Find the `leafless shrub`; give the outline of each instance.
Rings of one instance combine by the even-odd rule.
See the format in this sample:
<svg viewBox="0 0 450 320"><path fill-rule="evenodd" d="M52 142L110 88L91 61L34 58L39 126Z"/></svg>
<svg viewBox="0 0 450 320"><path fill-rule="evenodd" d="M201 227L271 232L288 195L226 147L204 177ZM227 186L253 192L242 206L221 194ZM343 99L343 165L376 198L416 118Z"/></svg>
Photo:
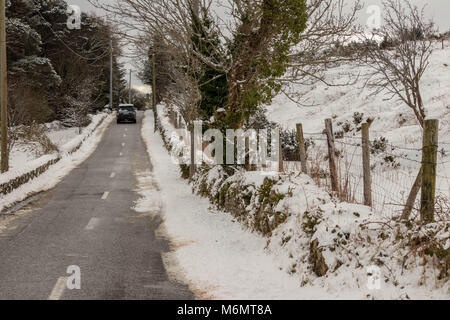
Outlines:
<svg viewBox="0 0 450 320"><path fill-rule="evenodd" d="M374 89L374 94L386 92L390 99L396 98L406 104L414 113L419 124L423 127L426 111L423 101L420 83L422 77L429 65L429 60L433 50L433 43L430 36L436 33L434 23L425 19L424 10L412 5L406 0L386 0L384 4L385 18L384 24L379 31L374 32L373 36L384 37L384 42L392 44L387 46L382 46L365 51L360 57L360 62L372 70L368 75L367 85ZM410 193L402 215L405 220L409 217L419 190L421 181L421 175L419 171Z"/></svg>
<svg viewBox="0 0 450 320"><path fill-rule="evenodd" d="M322 150L318 149L314 149L308 154L308 158L309 166L308 171L310 175L318 187L323 187L328 188L329 173L326 168L327 168L327 164L326 155Z"/></svg>
<svg viewBox="0 0 450 320"><path fill-rule="evenodd" d="M350 75L348 79L339 81L330 81L326 79L325 72L330 66L338 63L354 61L356 56L350 54L346 55L339 54L335 49L339 43L345 43L360 30L355 24L356 14L362 7L360 1L355 1L350 5L344 0L307 0L308 24L307 28L301 37L300 43L291 50L290 60L290 68L286 75L280 80L284 86L282 91L288 98L299 106L305 106L310 107L315 106L314 102L303 101L301 94L289 88L293 85L313 85L318 82L322 82L329 86L344 86L352 84L356 81L358 75Z"/></svg>
<svg viewBox="0 0 450 320"><path fill-rule="evenodd" d="M357 199L358 189L361 188L362 177L360 168L356 163L359 159L356 153L357 149L349 150L344 146L343 150L340 151L340 155L337 159L338 174L339 194L339 200L350 203L357 203Z"/></svg>
<svg viewBox="0 0 450 320"><path fill-rule="evenodd" d="M28 145L33 144L37 144L39 148L35 148L34 151L38 156L45 154L49 154L58 151L58 149L51 141L46 134L46 130L45 126L34 122L28 126L20 126L17 131L18 131L18 140Z"/></svg>
<svg viewBox="0 0 450 320"><path fill-rule="evenodd" d="M12 81L8 92L9 96L8 107L8 149L12 150L14 146L18 141L23 133L24 127L31 125L34 121L41 122L45 121L51 112L46 99L40 93L35 91L31 88L24 86L18 81Z"/></svg>
<svg viewBox="0 0 450 320"><path fill-rule="evenodd" d="M438 220L445 221L450 219L450 201L449 197L441 193L440 193L436 195L435 214L438 218Z"/></svg>
<svg viewBox="0 0 450 320"><path fill-rule="evenodd" d="M420 84L421 79L429 64L429 60L433 50L433 44L430 35L434 34L436 30L433 21L427 21L424 16L424 8L420 10L405 0L388 0L384 2L385 19L383 27L373 33L372 37L384 38L386 42L394 44L385 48L381 46L367 50L360 56L360 62L372 70L368 75L367 85L374 89L374 93L387 92L391 99L396 98L405 103L414 113L420 125L423 126L426 111L423 102Z"/></svg>

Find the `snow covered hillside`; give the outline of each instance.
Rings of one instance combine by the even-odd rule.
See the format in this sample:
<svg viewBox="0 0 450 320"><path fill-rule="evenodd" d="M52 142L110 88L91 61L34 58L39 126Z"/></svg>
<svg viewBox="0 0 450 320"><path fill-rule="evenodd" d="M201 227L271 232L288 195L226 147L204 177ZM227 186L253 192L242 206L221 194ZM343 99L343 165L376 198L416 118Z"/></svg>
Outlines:
<svg viewBox="0 0 450 320"><path fill-rule="evenodd" d="M360 124L369 118L373 119L370 129L370 139L374 145L372 161L373 169L373 183L375 207L380 213L391 216L400 212L399 206L404 203L420 167L422 139L422 130L411 109L402 102L381 93L373 96L373 90L364 87L365 76L369 71L352 63L331 66L326 72L326 81L330 83L346 83L356 81L353 85L345 86L329 86L320 81L310 86L293 85L286 90L292 99L283 94L278 95L267 108L268 119L275 122L285 129L295 129L296 123L302 123L306 139L313 143L310 152L310 162L319 157L320 167L324 172L328 171L324 158L326 154L325 137L322 133L324 129L324 119L329 118L333 119L333 131L341 137L337 141L337 147L345 156L341 164L342 175L349 174L352 187L352 195L358 202L362 201L360 130ZM430 65L422 78L421 89L428 118L440 119L437 192L444 197L450 198L450 41L446 40L444 51L440 43L435 45ZM295 99L306 106L296 104Z"/></svg>
<svg viewBox="0 0 450 320"><path fill-rule="evenodd" d="M371 96L372 90L363 87L365 81L362 75L368 71L361 69L354 65L347 63L338 66L330 67L326 74L326 80L332 83L344 83L361 73L361 75L355 85L330 87L321 82L311 86L293 86L287 91L301 95L300 101L306 105L314 105L303 107L289 99L283 94L278 95L268 109L267 114L269 119L289 128L295 128L295 123L303 123L305 132L321 132L324 128L323 119L333 117L335 122L344 121L352 118L355 112L364 113L365 117L371 117L375 119L371 127L372 137L383 135L387 137L392 143L407 144L414 146L420 146L420 139L408 139L412 136L420 135L420 128L411 110L401 102L394 100L387 100L388 96L381 94ZM440 141L450 141L450 41L446 40L446 49L440 49L440 44L436 45L431 60L431 64L424 75L422 83L422 92L428 116L440 119Z"/></svg>

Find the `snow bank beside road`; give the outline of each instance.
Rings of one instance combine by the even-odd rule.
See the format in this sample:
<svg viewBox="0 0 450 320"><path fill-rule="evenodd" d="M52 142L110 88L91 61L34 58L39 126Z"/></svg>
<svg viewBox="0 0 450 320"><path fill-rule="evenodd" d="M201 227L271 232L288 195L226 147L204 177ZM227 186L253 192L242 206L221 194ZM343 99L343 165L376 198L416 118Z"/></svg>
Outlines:
<svg viewBox="0 0 450 320"><path fill-rule="evenodd" d="M94 116L90 125L83 130L82 134L77 136L64 145L59 155L58 154L46 155L32 162L27 165L10 171L1 175L0 181L5 182L19 176L24 173L35 168L52 159L61 158L56 164L50 166L48 170L29 182L24 184L6 195L0 196L0 211L9 206L17 202L25 199L35 193L47 190L53 187L75 167L85 160L95 149L101 139L106 128L115 117L114 115L109 115L99 114ZM68 153L78 146L80 146L74 153Z"/></svg>
<svg viewBox="0 0 450 320"><path fill-rule="evenodd" d="M142 131L142 136L147 146L148 152L154 167L154 176L160 189L165 226L174 246L173 257L179 264L179 269L169 271L175 272L190 283L194 292L203 292L204 296L219 299L325 299L340 298L341 296L328 294L324 289L311 287L300 287L295 278L280 270L275 257L265 252L266 239L261 236L246 231L239 223L235 223L231 215L212 211L208 200L192 194L191 187L180 177L178 165L172 163L171 157L163 146L162 140L158 132L153 132L153 118L150 111L146 111ZM149 206L153 207L154 200L149 198Z"/></svg>
<svg viewBox="0 0 450 320"><path fill-rule="evenodd" d="M77 135L69 141L64 144L60 147L60 153L70 153L82 143L104 120L102 119L104 119L109 123L114 117L113 115L105 116L105 114L97 114L92 117L91 122L88 126L82 129L82 133L78 135Z"/></svg>

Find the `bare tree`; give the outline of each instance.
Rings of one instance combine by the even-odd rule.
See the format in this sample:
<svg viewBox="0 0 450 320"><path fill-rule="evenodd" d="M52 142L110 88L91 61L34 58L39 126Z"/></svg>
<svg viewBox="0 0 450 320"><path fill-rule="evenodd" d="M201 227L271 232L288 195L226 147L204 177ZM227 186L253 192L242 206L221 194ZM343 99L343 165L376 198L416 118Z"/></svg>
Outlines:
<svg viewBox="0 0 450 320"><path fill-rule="evenodd" d="M143 0L139 1L125 0L117 0L110 4L105 4L95 0L90 0L93 4L109 13L111 19L116 20L122 41L134 47L134 53L129 56L141 58L148 55L150 48L154 54L160 54L168 57L165 69L159 72L164 74L170 84L170 89L163 93L163 97L172 101L188 123L197 118L196 107L200 99L198 89L199 85L187 70L194 70L198 68L202 56L196 56L192 43L192 11L199 7L209 10L212 0ZM219 67L218 62L203 59L202 62Z"/></svg>
<svg viewBox="0 0 450 320"><path fill-rule="evenodd" d="M423 127L426 111L421 92L420 81L428 66L433 49L432 35L437 31L433 22L424 19L424 8L420 9L416 6L411 5L408 0L386 0L383 4L385 13L384 24L378 31L373 33L371 40L375 37L385 39L378 47L370 46L361 56L360 62L371 70L366 84L374 89L374 93L387 92L391 99L396 98L406 104L414 113L419 124ZM402 219L408 219L414 206L421 183L421 169L420 169L409 195L402 214Z"/></svg>
<svg viewBox="0 0 450 320"><path fill-rule="evenodd" d="M433 22L424 20L424 8L420 9L412 5L406 0L386 0L384 4L385 13L384 24L379 31L373 33L372 37L384 38L383 43L377 48L371 47L361 55L361 62L372 70L367 81L368 86L374 88L374 93L387 92L391 99L396 98L405 103L414 113L421 127L426 116L426 112L422 97L420 83L422 77L429 65L429 60L433 50L433 44L430 36L436 32Z"/></svg>
<svg viewBox="0 0 450 320"><path fill-rule="evenodd" d="M309 107L315 106L313 102L304 101L302 92L298 92L298 85L312 85L318 82L322 82L328 86L347 86L355 83L358 75L351 73L347 79L332 82L326 79L325 73L329 68L333 64L357 60L353 55L346 56L338 54L334 48L336 44L349 42L360 31L358 26L355 24L357 12L362 8L360 0L352 1L351 5L346 0L307 0L307 6L308 22L306 30L302 33L299 44L291 49L289 67L288 71L279 81L283 84L282 93L295 103L300 107L308 106Z"/></svg>
<svg viewBox="0 0 450 320"><path fill-rule="evenodd" d="M137 56L147 55L152 39L158 38L165 43L164 50L172 56L178 67L200 68L202 64L210 67L227 75L229 89L228 106L234 113L241 103L240 92L245 91L245 86L253 86L258 77L250 66L253 59L268 59L277 52L273 47L277 40L287 35L278 34L286 25L278 25L271 15L264 15L267 6L284 6L277 2L258 0L143 0L138 1L126 0L116 0L111 4L101 3L97 0L89 0L96 6L103 8L121 26L122 38L127 40L135 46ZM318 54L328 48L337 40L349 36L355 19L355 14L360 7L359 0L349 9L345 0L306 0L306 14L308 21L305 29L296 41L297 45L291 51L289 57L290 75L275 79L276 87L301 81L324 79L319 73L330 59ZM215 21L213 27L220 36L222 45L233 43L233 37L238 34L250 40L240 44L241 55L224 55L223 46L212 46L216 53L206 56L196 50L192 40L192 9L198 14L212 16ZM171 76L174 82L179 84L178 92L182 92L186 87L194 95L185 102L191 103L196 95L194 87L203 85L187 74L182 75L178 73L176 77ZM279 12L291 12L285 8L280 8ZM219 6L222 14L214 14ZM264 81L268 81L264 77L260 77Z"/></svg>

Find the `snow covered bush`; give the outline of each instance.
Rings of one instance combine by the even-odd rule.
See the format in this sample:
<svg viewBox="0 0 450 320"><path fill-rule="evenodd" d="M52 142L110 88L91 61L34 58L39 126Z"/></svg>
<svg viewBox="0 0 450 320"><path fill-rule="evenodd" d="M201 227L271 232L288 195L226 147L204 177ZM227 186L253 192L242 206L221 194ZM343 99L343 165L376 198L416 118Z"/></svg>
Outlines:
<svg viewBox="0 0 450 320"><path fill-rule="evenodd" d="M402 291L405 287L413 285L431 285L444 289L449 280L450 220L449 211L442 213L439 220L432 224L422 225L419 218L405 222L379 216L368 207L341 202L317 188L307 175L287 175L264 177L257 172L246 172L240 169L227 169L217 166L212 168L203 167L195 176L193 182L193 192L209 199L216 209L231 213L238 221L248 228L261 234L268 238L268 249L279 252L282 247L285 272L300 275L303 285L310 284L321 278L332 278L341 285L348 288L360 284L367 276L366 268L375 266L381 270L384 284L393 290Z"/></svg>
<svg viewBox="0 0 450 320"><path fill-rule="evenodd" d="M279 252L285 271L300 276L301 285L316 284L344 291L355 287L362 288L366 286L369 270L376 268L380 271L382 289L391 292L392 298L406 298L411 297L411 288L422 288L417 290L438 289L445 295L448 291L449 275L449 252L450 248L449 227L449 216L443 217L434 223L425 226L415 219L406 223L385 218L378 218L368 207L332 201L320 205L299 215L291 216L281 227L277 229L269 240L268 250L275 252ZM375 297L373 292L367 297Z"/></svg>
<svg viewBox="0 0 450 320"><path fill-rule="evenodd" d="M278 205L290 192L284 193L278 188L283 184L283 180L279 177L264 177L258 172L247 172L241 168L216 166L211 169L205 166L195 175L193 183L193 190L198 194L209 199L211 203L215 205L217 209L229 212L239 221L251 229L265 235L269 235L282 223L286 220L288 214L285 212L283 207Z"/></svg>
<svg viewBox="0 0 450 320"><path fill-rule="evenodd" d="M21 126L22 129L19 138L23 143L28 144L37 144L38 148L34 148L33 151L37 153L38 156L41 156L45 154L50 154L59 150L57 148L51 141L46 134L47 130L45 126L34 122L29 126Z"/></svg>

